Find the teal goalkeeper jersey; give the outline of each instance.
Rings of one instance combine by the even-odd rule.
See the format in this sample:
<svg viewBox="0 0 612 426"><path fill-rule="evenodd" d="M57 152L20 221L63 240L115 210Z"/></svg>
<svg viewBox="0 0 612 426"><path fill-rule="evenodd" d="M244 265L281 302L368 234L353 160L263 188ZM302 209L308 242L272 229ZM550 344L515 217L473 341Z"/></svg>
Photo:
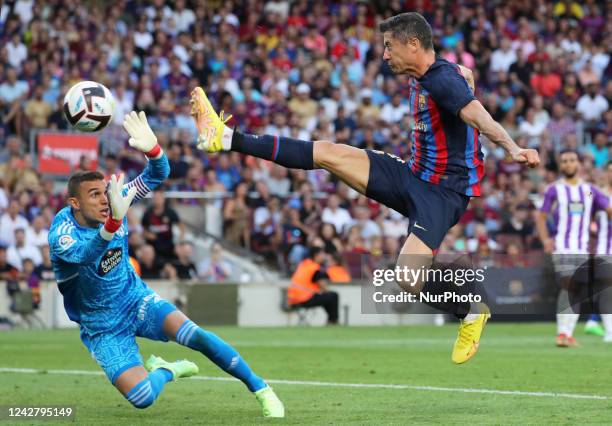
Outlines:
<svg viewBox="0 0 612 426"><path fill-rule="evenodd" d="M82 227L76 221L70 207L65 207L56 214L49 232L49 242L52 262L59 290L64 298L64 307L70 319L80 324L82 331L91 336L101 333L120 330L131 324L130 319L126 317L135 303L151 291L137 275L129 263L128 246L128 227L126 217L111 241L104 240L99 233L100 229ZM142 174L124 186L124 193L133 186L138 189L133 203L141 199L160 184L168 176L170 169L165 153L160 159L150 161Z"/></svg>

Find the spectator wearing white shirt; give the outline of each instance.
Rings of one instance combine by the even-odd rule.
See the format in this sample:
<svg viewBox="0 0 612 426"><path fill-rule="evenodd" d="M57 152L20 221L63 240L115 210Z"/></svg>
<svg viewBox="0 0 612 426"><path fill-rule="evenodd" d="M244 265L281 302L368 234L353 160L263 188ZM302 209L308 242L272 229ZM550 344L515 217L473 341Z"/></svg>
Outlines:
<svg viewBox="0 0 612 426"><path fill-rule="evenodd" d="M390 103L386 103L381 109L380 118L384 121L391 124L401 122L409 111L409 107L406 105L402 105L401 102L402 97L400 93L394 93Z"/></svg>
<svg viewBox="0 0 612 426"><path fill-rule="evenodd" d="M141 50L146 51L153 42L153 37L151 33L147 30L146 25L146 20L141 19L138 24L133 36L134 40L134 45Z"/></svg>
<svg viewBox="0 0 612 426"><path fill-rule="evenodd" d="M126 90L125 84L121 83L113 90L113 94L115 101L115 108L113 114L113 123L118 126L122 125L125 115L132 111L134 108L134 92L131 90Z"/></svg>
<svg viewBox="0 0 612 426"><path fill-rule="evenodd" d="M20 34L17 32L13 34L12 39L6 45L8 60L10 65L15 68L19 69L22 63L27 57L27 49L25 45L21 42Z"/></svg>
<svg viewBox="0 0 612 426"><path fill-rule="evenodd" d="M512 49L510 41L508 38L504 37L501 41L500 48L496 49L491 55L490 66L490 70L494 72L498 72L500 71L507 72L512 64L517 61L517 56L516 51Z"/></svg>
<svg viewBox="0 0 612 426"><path fill-rule="evenodd" d="M587 92L578 99L576 107L577 111L587 123L587 127L591 127L601 120L604 113L608 110L609 106L608 102L605 97L598 93L598 84L590 84L587 88Z"/></svg>
<svg viewBox="0 0 612 426"><path fill-rule="evenodd" d="M33 245L26 244L25 232L25 228L17 228L14 232L14 244L10 245L7 251L7 261L21 271L23 270L23 261L30 258L36 267L42 263L42 256L39 248Z"/></svg>
<svg viewBox="0 0 612 426"><path fill-rule="evenodd" d="M360 228L361 232L360 233L361 237L365 240L369 240L373 237L378 237L382 236L382 231L380 227L377 223L370 219L370 212L368 208L364 206L358 206L354 208L355 218L348 226L349 228L356 225Z"/></svg>
<svg viewBox="0 0 612 426"><path fill-rule="evenodd" d="M331 92L331 96L323 98L320 102L324 109L326 117L331 120L336 120L338 113L338 109L340 105L341 101L341 92L339 88L334 88Z"/></svg>
<svg viewBox="0 0 612 426"><path fill-rule="evenodd" d="M15 199L10 201L7 211L0 217L0 242L8 246L13 245L15 242L14 237L17 228L27 229L29 226L28 220L19 213L20 209L20 203Z"/></svg>
<svg viewBox="0 0 612 426"><path fill-rule="evenodd" d="M2 187L1 180L0 182L0 213L3 212L8 207L9 201L6 190Z"/></svg>
<svg viewBox="0 0 612 426"><path fill-rule="evenodd" d="M17 0L14 5L13 11L19 18L23 26L27 27L29 23L33 18L34 0Z"/></svg>
<svg viewBox="0 0 612 426"><path fill-rule="evenodd" d="M32 222L32 226L26 229L26 244L29 245L39 247L46 245L48 245L48 231L45 227L45 221L43 215L37 215Z"/></svg>
<svg viewBox="0 0 612 426"><path fill-rule="evenodd" d="M196 18L195 13L190 9L185 8L185 0L176 0L175 5L175 9L173 13L173 17L176 27L179 32L183 32L188 31L192 24L195 22Z"/></svg>
<svg viewBox="0 0 612 426"><path fill-rule="evenodd" d="M550 120L550 115L546 109L544 108L544 104L543 97L539 95L533 96L533 101L532 105L534 112L534 122L538 125L542 126L547 127Z"/></svg>
<svg viewBox="0 0 612 426"><path fill-rule="evenodd" d="M291 185L291 181L287 176L288 169L284 167L277 164L273 164L270 169L269 174L265 180L265 182L269 189L271 194L281 197L286 197L289 193Z"/></svg>
<svg viewBox="0 0 612 426"><path fill-rule="evenodd" d="M0 85L0 100L5 103L10 104L15 101L19 101L21 98L26 96L29 90L28 82L21 80L17 80L17 70L13 68L9 68L6 72L6 81Z"/></svg>
<svg viewBox="0 0 612 426"><path fill-rule="evenodd" d="M543 122L536 122L535 117L534 108L529 108L526 113L526 117L521 123L519 127L519 132L528 138L528 146L531 148L537 148L540 144L540 137L546 128L546 124L543 124Z"/></svg>
<svg viewBox="0 0 612 426"><path fill-rule="evenodd" d="M340 201L337 195L331 194L328 199L327 205L323 210L321 218L322 222L325 222L333 224L338 234L342 234L345 226L352 222L352 217L348 211L340 206Z"/></svg>

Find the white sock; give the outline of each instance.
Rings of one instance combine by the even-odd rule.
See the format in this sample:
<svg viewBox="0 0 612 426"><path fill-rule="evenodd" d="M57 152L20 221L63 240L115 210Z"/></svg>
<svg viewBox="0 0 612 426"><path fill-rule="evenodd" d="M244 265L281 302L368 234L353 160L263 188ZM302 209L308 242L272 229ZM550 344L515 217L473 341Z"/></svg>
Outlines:
<svg viewBox="0 0 612 426"><path fill-rule="evenodd" d="M226 126L224 126L223 134L221 139L222 143L223 150L227 151L231 150L233 133L234 131L230 127Z"/></svg>
<svg viewBox="0 0 612 426"><path fill-rule="evenodd" d="M606 337L608 337L612 338L612 314L603 314L601 315L602 319L602 322L606 333Z"/></svg>
<svg viewBox="0 0 612 426"><path fill-rule="evenodd" d="M570 338L573 334L573 332L580 315L578 314L566 314L567 319L566 320L566 333Z"/></svg>
<svg viewBox="0 0 612 426"><path fill-rule="evenodd" d="M565 314L556 314L557 326L557 335L562 334L566 334L566 329L565 322L566 324L565 318Z"/></svg>
<svg viewBox="0 0 612 426"><path fill-rule="evenodd" d="M463 320L468 322L473 321L477 319L479 315L478 313L470 313L466 315L466 316Z"/></svg>

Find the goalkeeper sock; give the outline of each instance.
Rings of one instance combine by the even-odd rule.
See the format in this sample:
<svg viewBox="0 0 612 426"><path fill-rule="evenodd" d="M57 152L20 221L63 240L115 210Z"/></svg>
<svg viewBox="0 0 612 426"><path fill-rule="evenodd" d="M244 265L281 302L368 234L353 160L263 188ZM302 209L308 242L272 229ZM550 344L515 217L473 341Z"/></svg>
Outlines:
<svg viewBox="0 0 612 426"><path fill-rule="evenodd" d="M148 374L148 377L140 382L127 393L126 398L134 407L143 409L148 407L153 404L163 389L164 385L168 382L172 380L173 375L170 371L162 368L160 368Z"/></svg>
<svg viewBox="0 0 612 426"><path fill-rule="evenodd" d="M176 341L180 344L200 352L213 362L224 371L243 382L247 386L250 391L255 392L268 386L261 378L256 375L233 347L211 332L203 330L190 320L186 320L180 328L176 336Z"/></svg>
<svg viewBox="0 0 612 426"><path fill-rule="evenodd" d="M231 150L254 156L260 158L272 161L287 168L310 170L314 169L313 156L313 142L300 140L281 136L261 135L263 136L242 133L234 129L231 144Z"/></svg>

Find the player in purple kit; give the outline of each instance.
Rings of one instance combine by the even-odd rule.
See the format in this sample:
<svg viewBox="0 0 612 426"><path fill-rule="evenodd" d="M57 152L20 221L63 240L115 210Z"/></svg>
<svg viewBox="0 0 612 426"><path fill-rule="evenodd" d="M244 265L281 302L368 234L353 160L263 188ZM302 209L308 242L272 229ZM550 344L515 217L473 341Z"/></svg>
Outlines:
<svg viewBox="0 0 612 426"><path fill-rule="evenodd" d="M536 222L538 234L547 253L553 254L555 273L561 288L558 300L557 329L557 346L562 347L578 346L576 340L572 335L579 316L579 305L569 303L572 296L569 292L573 276L577 269L588 260L591 217L596 212L602 210L612 214L608 198L592 184L582 181L579 176L580 162L578 152L571 150L563 150L559 158L562 178L549 186L545 193L545 198ZM553 218L552 234L548 229L546 221L552 212Z"/></svg>
<svg viewBox="0 0 612 426"><path fill-rule="evenodd" d="M479 136L480 132L506 150L514 160L532 166L539 165L538 152L519 148L499 123L495 122L474 95L459 67L437 56L433 47L431 27L419 13L403 13L383 21L380 26L385 45L383 59L395 74L407 74L411 77L408 102L410 108L411 130L406 142L411 144L412 152L409 161L378 151L360 149L327 141L305 141L270 135L257 136L236 131L226 126L223 114L217 115L202 89L197 87L192 93L192 111L198 130L198 147L208 152L231 150L270 160L289 168L309 169L324 168L359 192L401 213L410 219L409 234L398 259L398 267L419 270L431 267L434 255L449 228L455 225L467 207L470 197L480 195L480 182L484 173L483 157ZM459 333L453 349L452 360L456 363L466 362L476 353L484 326L490 315L487 309L481 310L467 302L429 302L431 306L455 315L460 319ZM458 288L452 283L436 283L420 281L398 282L403 289L413 294L426 292L433 296L455 292Z"/></svg>
<svg viewBox="0 0 612 426"><path fill-rule="evenodd" d="M598 227L597 238L595 249L595 254L602 259L604 263L608 264L612 263L612 221L606 212L601 211L596 214L596 218ZM604 341L608 342L612 342L612 309L604 309L600 306L601 317L604 327L605 334ZM612 205L612 160L606 166L605 186L602 191L609 199L610 204ZM606 298L603 302L607 304L611 302L607 293Z"/></svg>

